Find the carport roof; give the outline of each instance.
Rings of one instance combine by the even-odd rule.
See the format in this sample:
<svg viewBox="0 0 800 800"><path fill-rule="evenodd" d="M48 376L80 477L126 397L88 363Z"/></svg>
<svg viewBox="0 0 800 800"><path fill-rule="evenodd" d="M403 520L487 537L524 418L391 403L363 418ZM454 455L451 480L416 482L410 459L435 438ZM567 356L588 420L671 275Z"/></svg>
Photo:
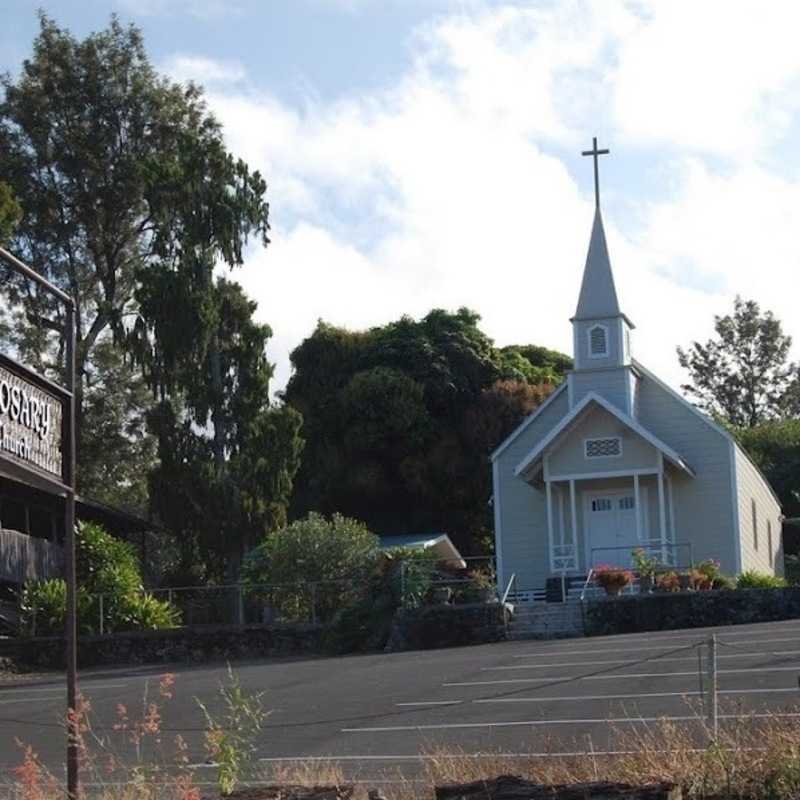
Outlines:
<svg viewBox="0 0 800 800"><path fill-rule="evenodd" d="M466 566L462 555L452 542L446 533L434 533L383 535L379 537L381 548L386 550L396 547L404 547L425 550L432 549L443 560L456 562L462 567Z"/></svg>

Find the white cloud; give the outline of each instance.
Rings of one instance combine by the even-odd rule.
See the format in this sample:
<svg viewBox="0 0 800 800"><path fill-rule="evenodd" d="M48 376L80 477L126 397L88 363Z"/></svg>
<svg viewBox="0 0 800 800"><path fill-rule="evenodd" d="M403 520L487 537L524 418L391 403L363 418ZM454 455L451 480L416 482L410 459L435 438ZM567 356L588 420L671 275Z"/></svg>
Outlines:
<svg viewBox="0 0 800 800"><path fill-rule="evenodd" d="M211 87L221 84L241 83L245 78L247 73L241 62L217 60L200 56L183 55L175 54L160 67L160 71L170 76L173 80L184 83L191 81L200 84Z"/></svg>
<svg viewBox="0 0 800 800"><path fill-rule="evenodd" d="M119 6L132 15L137 16L159 16L163 17L190 16L203 21L208 21L221 17L236 15L242 12L239 4L233 0L117 0Z"/></svg>
<svg viewBox="0 0 800 800"><path fill-rule="evenodd" d="M578 150L599 127L623 165L644 153L655 159L654 173L669 176L659 195L644 198L638 176L619 168L632 184L613 187L616 195L629 195L636 219L606 218L612 260L626 311L637 324L635 354L675 386L681 382L674 346L709 335L713 313L725 313L738 292L774 310L800 340L792 302L796 295L800 185L759 165L794 108L798 58L789 36L777 36L752 76L742 55L748 19L758 39L781 27L780 20L763 23L764 8L725 4L726 22L694 5L571 2L528 9L511 6L484 12L455 14L419 31L412 63L405 77L390 89L327 104L311 100L293 109L254 89L211 91L210 103L224 124L231 148L268 176L273 215L273 244L267 253L255 248L238 277L259 303L259 314L276 331L270 355L278 362L278 387L288 378L288 352L310 333L319 317L354 329L382 323L406 313L421 315L433 307L469 306L483 315L484 329L500 343L532 342L571 351L570 317L576 301L591 222L591 176L586 164L577 183L561 153ZM731 157L723 174L707 156L708 151ZM719 60L704 73L701 42L707 43L705 61ZM720 32L722 23L738 35L730 41ZM661 139L671 142L669 155L662 154ZM757 164L742 160L755 151Z"/></svg>

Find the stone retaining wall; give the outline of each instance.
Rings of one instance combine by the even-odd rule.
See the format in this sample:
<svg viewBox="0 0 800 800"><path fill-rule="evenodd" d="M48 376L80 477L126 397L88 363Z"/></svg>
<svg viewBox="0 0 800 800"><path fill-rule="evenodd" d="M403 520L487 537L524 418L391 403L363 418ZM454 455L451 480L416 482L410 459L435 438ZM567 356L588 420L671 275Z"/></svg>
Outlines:
<svg viewBox="0 0 800 800"><path fill-rule="evenodd" d="M395 615L389 640L385 648L386 652L459 646L499 641L506 638L506 611L499 602L491 603L423 606L416 609L401 609Z"/></svg>
<svg viewBox="0 0 800 800"><path fill-rule="evenodd" d="M131 632L100 636L80 637L78 649L80 668L114 665L173 663L201 663L271 656L303 655L321 652L324 627L308 625L254 625L238 627L210 627ZM10 658L19 665L31 668L63 668L65 647L63 637L34 637L18 639L11 639L0 642L0 657Z"/></svg>
<svg viewBox="0 0 800 800"><path fill-rule="evenodd" d="M628 595L598 599L587 603L585 609L585 631L588 636L756 623L800 618L800 586L781 589L749 589Z"/></svg>

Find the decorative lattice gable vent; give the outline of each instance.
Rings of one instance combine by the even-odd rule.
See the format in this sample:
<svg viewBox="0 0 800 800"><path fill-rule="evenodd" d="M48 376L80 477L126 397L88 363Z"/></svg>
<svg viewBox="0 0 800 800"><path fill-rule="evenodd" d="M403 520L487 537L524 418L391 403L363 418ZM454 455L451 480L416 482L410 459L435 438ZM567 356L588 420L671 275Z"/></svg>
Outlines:
<svg viewBox="0 0 800 800"><path fill-rule="evenodd" d="M620 437L608 437L604 438L587 439L585 442L585 454L586 458L599 458L616 457L622 455L622 442Z"/></svg>

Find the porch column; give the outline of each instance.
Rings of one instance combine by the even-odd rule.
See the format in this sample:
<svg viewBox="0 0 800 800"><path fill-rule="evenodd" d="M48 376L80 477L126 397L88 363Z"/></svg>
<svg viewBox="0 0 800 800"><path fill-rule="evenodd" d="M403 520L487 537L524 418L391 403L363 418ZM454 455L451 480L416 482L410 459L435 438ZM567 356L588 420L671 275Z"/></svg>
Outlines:
<svg viewBox="0 0 800 800"><path fill-rule="evenodd" d="M665 502L664 479L664 463L663 454L659 452L659 456L658 461L659 469L657 477L658 483L659 505L659 512L660 534L662 546L662 562L666 562L667 547L666 510Z"/></svg>
<svg viewBox="0 0 800 800"><path fill-rule="evenodd" d="M554 571L554 547L553 524L552 493L552 489L551 482L549 478L549 466L547 453L543 460L543 466L546 494L546 506L550 565L551 572Z"/></svg>
<svg viewBox="0 0 800 800"><path fill-rule="evenodd" d="M634 494L635 516L635 521L637 541L641 542L641 521L640 498L640 482L638 473L634 473Z"/></svg>
<svg viewBox="0 0 800 800"><path fill-rule="evenodd" d="M576 502L576 495L575 480L571 478L569 482L570 496L570 511L571 521L572 543L574 558L574 565L577 570L578 566L578 546L577 525Z"/></svg>

